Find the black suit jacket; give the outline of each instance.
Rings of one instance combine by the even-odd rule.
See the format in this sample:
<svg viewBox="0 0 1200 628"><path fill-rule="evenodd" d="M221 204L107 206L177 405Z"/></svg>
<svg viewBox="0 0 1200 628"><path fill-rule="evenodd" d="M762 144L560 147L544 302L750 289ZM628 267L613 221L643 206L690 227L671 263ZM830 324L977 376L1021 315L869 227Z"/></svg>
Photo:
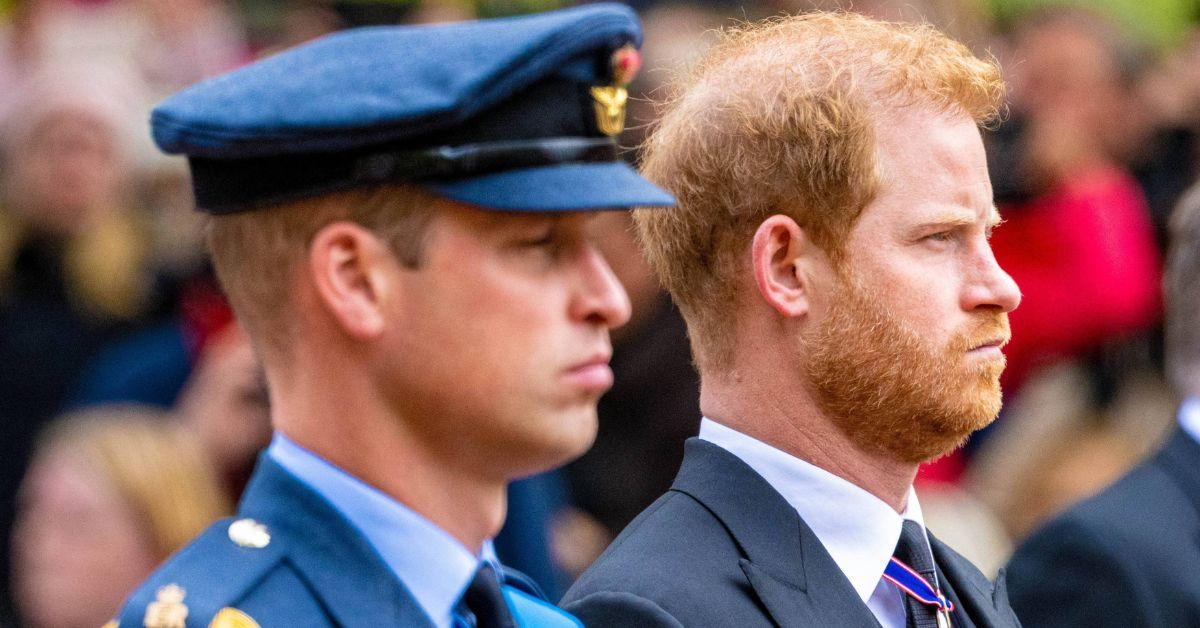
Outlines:
<svg viewBox="0 0 1200 628"><path fill-rule="evenodd" d="M1200 627L1200 444L1179 428L1158 453L1102 493L1070 509L1030 537L1016 552L1009 567L1013 604L1024 624L1031 627L1106 626Z"/></svg>
<svg viewBox="0 0 1200 628"><path fill-rule="evenodd" d="M755 627L762 626L879 626L877 621L815 535L782 496L739 458L712 443L693 438L686 443L684 461L672 488L632 522L568 592L562 604L590 627L619 626ZM1003 586L994 587L970 562L932 538L934 555L957 608L956 627L1017 627Z"/></svg>

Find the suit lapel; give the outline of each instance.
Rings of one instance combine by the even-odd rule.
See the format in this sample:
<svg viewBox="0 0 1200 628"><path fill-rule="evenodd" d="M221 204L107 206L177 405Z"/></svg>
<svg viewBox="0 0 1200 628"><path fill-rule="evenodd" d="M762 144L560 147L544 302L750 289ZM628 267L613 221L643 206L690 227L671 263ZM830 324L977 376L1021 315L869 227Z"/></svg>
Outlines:
<svg viewBox="0 0 1200 628"><path fill-rule="evenodd" d="M778 626L833 625L879 625L874 617L813 533L789 504L760 476L734 455L711 443L694 438L686 442L684 460L672 490L687 494L708 508L724 525L745 556L738 563L759 599Z"/></svg>
<svg viewBox="0 0 1200 628"><path fill-rule="evenodd" d="M432 628L433 624L412 596L361 534L325 500L271 459L263 455L241 504L240 513L267 524L274 541L286 548L287 560L299 571L339 624L348 627L407 626Z"/></svg>
<svg viewBox="0 0 1200 628"><path fill-rule="evenodd" d="M948 595L957 608L963 610L959 625L969 628L1020 628L1009 604L1002 570L997 579L997 584L993 585L970 562L930 534L929 538L936 564L949 585Z"/></svg>

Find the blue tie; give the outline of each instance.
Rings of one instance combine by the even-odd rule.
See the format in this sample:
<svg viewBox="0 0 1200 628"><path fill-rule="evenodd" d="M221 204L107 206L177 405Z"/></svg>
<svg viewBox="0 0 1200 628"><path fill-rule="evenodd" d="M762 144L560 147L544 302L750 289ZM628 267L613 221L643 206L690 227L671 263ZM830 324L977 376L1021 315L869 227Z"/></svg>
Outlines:
<svg viewBox="0 0 1200 628"><path fill-rule="evenodd" d="M460 601L454 616L454 628L517 628L517 624L505 600L497 574L492 566L485 562L479 568Z"/></svg>

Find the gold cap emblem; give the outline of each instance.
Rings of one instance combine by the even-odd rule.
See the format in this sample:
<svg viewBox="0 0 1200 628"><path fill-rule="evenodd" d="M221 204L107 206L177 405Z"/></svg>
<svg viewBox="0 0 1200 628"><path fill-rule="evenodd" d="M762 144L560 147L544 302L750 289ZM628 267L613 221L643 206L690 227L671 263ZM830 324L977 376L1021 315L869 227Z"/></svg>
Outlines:
<svg viewBox="0 0 1200 628"><path fill-rule="evenodd" d="M238 609L230 607L225 607L218 612L210 624L208 628L259 628L258 623L247 614Z"/></svg>
<svg viewBox="0 0 1200 628"><path fill-rule="evenodd" d="M626 86L632 81L641 65L641 58L637 49L632 44L627 44L613 53L610 63L610 68L613 81L613 85L592 87L591 92L599 130L610 137L618 135L624 130L628 97Z"/></svg>
<svg viewBox="0 0 1200 628"><path fill-rule="evenodd" d="M148 604L144 618L144 628L185 628L185 621L189 612L187 606L182 602L186 594L184 589L175 584L170 584L159 589L156 594L156 601Z"/></svg>
<svg viewBox="0 0 1200 628"><path fill-rule="evenodd" d="M606 135L615 136L623 132L625 121L625 107L628 97L627 91L624 87L610 86L591 87L591 94L594 100L594 106L599 130Z"/></svg>
<svg viewBox="0 0 1200 628"><path fill-rule="evenodd" d="M264 548L270 543L270 535L266 526L252 519L244 518L235 521L230 524L227 532L230 539L240 547L255 548Z"/></svg>

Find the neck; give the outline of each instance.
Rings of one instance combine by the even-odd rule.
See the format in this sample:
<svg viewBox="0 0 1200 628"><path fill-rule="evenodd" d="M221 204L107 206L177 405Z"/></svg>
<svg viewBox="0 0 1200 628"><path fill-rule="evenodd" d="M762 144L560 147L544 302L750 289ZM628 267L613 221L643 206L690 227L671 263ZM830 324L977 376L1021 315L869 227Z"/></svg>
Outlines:
<svg viewBox="0 0 1200 628"><path fill-rule="evenodd" d="M368 382L368 377L349 377L333 368L294 369L288 382L271 381L272 422L275 428L298 444L415 511L455 538L471 551L478 554L484 542L498 533L506 514L506 483L503 479L483 478L477 471L465 466L450 452L441 452L429 445L396 416Z"/></svg>
<svg viewBox="0 0 1200 628"><path fill-rule="evenodd" d="M832 421L822 413L806 390L792 382L774 380L787 379L767 374L790 373L782 370L757 367L752 370L734 369L721 377L702 376L701 411L709 418L836 475L875 495L899 513L904 511L908 494L916 474L918 465L863 451L850 441ZM754 373L747 377L741 373Z"/></svg>

